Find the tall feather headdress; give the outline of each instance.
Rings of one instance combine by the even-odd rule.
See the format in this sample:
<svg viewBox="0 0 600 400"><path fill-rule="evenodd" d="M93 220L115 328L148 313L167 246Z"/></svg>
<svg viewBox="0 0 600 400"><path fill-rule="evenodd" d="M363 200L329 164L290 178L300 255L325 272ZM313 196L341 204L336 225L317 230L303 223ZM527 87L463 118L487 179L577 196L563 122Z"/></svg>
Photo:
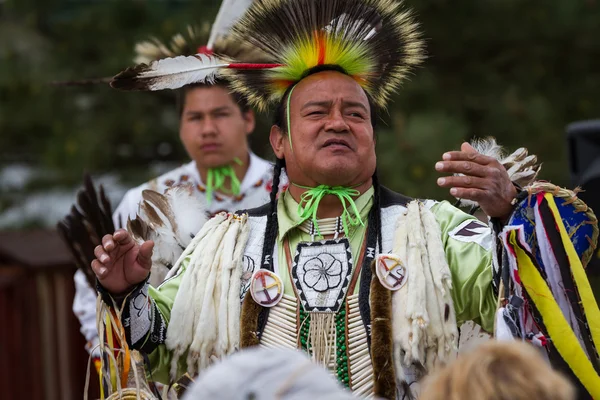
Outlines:
<svg viewBox="0 0 600 400"><path fill-rule="evenodd" d="M401 0L257 0L231 29L231 40L245 47L256 48L264 54L261 62L221 55L217 52L184 57L167 58L125 70L112 80L111 87L128 90L150 90L173 89L195 82L209 82L223 76L228 77L234 90L246 96L252 105L264 110L270 104L279 101L287 89L305 77L313 68L321 66L334 66L354 78L372 98L376 105L384 107L390 96L410 73L424 58L423 41L411 13L403 8Z"/></svg>

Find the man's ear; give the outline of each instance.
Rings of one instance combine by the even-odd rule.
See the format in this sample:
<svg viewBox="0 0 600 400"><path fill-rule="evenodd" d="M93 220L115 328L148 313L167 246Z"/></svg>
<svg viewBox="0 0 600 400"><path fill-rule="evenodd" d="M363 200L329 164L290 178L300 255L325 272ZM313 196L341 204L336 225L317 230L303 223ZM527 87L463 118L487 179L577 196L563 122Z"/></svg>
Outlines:
<svg viewBox="0 0 600 400"><path fill-rule="evenodd" d="M284 159L284 141L287 137L280 127L273 125L271 128L269 137L272 148L277 158Z"/></svg>
<svg viewBox="0 0 600 400"><path fill-rule="evenodd" d="M249 135L254 131L256 123L256 120L254 112L251 108L245 112L243 112L242 116L246 123L246 135Z"/></svg>

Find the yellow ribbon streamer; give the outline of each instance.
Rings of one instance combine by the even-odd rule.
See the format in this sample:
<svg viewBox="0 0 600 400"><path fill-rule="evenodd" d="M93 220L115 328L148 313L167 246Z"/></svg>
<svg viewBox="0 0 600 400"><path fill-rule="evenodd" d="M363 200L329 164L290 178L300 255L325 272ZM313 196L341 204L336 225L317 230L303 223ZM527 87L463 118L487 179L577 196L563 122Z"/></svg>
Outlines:
<svg viewBox="0 0 600 400"><path fill-rule="evenodd" d="M593 398L600 399L600 378L581 346L576 336L563 314L545 281L533 263L529 255L522 248L517 245L517 231L513 230L509 234L509 243L513 246L517 259L519 275L524 287L541 315L548 334L559 353Z"/></svg>
<svg viewBox="0 0 600 400"><path fill-rule="evenodd" d="M106 338L110 352L115 348L114 341L114 336L112 330L112 326L109 315L106 315ZM116 367L108 360L108 366L112 391L117 390L116 373Z"/></svg>
<svg viewBox="0 0 600 400"><path fill-rule="evenodd" d="M587 320L594 344L597 350L600 343L600 312L597 303L581 261L567 232L555 202L554 197L547 192L544 196L547 201L559 230L569 261L572 274L575 281Z"/></svg>

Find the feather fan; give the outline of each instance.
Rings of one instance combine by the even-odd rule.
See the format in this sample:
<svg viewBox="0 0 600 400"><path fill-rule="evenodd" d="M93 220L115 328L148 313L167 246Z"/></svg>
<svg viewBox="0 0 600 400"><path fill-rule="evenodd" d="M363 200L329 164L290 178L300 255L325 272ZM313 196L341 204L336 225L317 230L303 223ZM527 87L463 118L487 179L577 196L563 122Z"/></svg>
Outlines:
<svg viewBox="0 0 600 400"><path fill-rule="evenodd" d="M70 251L77 267L83 271L92 288L96 286L96 278L90 263L95 259L94 248L101 243L103 235L114 233L115 229L112 219L112 208L101 184L98 193L95 188L93 181L88 173L84 177L84 187L77 193L77 203L72 206L70 213L63 218L57 225L57 229Z"/></svg>
<svg viewBox="0 0 600 400"><path fill-rule="evenodd" d="M203 201L191 185L181 185L170 188L163 194L150 190L144 190L138 213L135 219L128 221L127 228L135 240L139 243L150 240L154 241L155 246L152 258L152 266L151 283L154 287L161 283L166 275L195 235L207 220Z"/></svg>

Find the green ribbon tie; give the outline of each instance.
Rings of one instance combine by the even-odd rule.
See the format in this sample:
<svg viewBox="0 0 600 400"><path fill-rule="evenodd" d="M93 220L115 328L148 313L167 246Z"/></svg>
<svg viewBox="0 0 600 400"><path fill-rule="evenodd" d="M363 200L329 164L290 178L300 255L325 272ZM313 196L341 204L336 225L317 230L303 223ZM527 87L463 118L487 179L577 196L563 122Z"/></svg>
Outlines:
<svg viewBox="0 0 600 400"><path fill-rule="evenodd" d="M238 195L240 192L240 182L235 173L234 168L230 165L219 167L209 168L207 172L206 197L209 205L212 200L212 195L214 191L219 190L227 194L234 195ZM224 188L224 184L229 176L231 183L231 189ZM236 157L233 161L239 165L242 165L242 161Z"/></svg>
<svg viewBox="0 0 600 400"><path fill-rule="evenodd" d="M308 190L301 195L300 203L297 210L302 222L311 218L318 236L322 236L318 227L317 211L320 202L326 195L333 195L338 197L343 207L341 219L345 235L348 237L349 226L356 226L360 225L365 226L353 198L359 196L360 192L356 189L342 186L338 186L320 185L316 187L307 187L294 184L295 186Z"/></svg>

